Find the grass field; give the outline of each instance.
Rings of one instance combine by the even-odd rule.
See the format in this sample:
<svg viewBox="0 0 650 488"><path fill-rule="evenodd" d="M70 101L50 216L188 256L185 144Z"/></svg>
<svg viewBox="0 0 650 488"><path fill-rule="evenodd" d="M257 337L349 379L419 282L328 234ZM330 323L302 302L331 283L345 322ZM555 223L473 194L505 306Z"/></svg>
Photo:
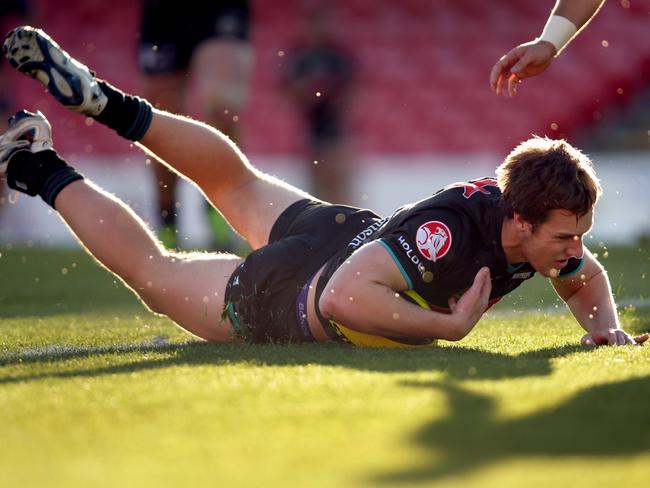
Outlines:
<svg viewBox="0 0 650 488"><path fill-rule="evenodd" d="M169 322L147 313L125 289L81 252L2 247L0 264L0 487L130 486L309 487L399 486L505 487L532 486L647 486L650 461L650 347L584 349L577 344L582 333L540 278L497 306L465 341L428 350L361 350L338 345L279 346L211 345L194 342ZM650 250L610 248L605 259L619 301L649 298ZM638 304L622 311L624 325L635 333L650 330L650 308Z"/></svg>

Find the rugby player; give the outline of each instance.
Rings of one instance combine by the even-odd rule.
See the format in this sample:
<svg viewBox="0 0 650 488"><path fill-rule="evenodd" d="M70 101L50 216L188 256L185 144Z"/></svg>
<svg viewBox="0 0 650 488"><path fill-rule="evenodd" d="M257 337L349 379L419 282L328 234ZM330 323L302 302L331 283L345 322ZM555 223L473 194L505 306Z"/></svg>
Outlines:
<svg viewBox="0 0 650 488"><path fill-rule="evenodd" d="M323 202L256 169L226 136L205 124L154 109L147 101L124 93L94 75L43 32L31 27L20 27L9 33L3 48L12 66L41 82L60 103L106 125L160 159L180 175L194 182L254 250L245 260L230 254L193 254L167 251L130 208L86 179L53 151L50 125L41 113L18 112L0 139L0 172L5 173L10 188L41 198L55 208L89 253L127 284L152 311L166 315L190 333L209 341L302 342L335 340L361 345L392 346L430 345L436 339L455 341L467 336L489 306L538 272L549 278L584 330L583 344L632 344L645 342L649 334L633 337L621 329L606 272L582 243L592 224L593 210L601 190L588 158L564 141L534 138L519 145L497 170L497 176L452 185L423 200L400 208L388 219L366 210Z"/></svg>

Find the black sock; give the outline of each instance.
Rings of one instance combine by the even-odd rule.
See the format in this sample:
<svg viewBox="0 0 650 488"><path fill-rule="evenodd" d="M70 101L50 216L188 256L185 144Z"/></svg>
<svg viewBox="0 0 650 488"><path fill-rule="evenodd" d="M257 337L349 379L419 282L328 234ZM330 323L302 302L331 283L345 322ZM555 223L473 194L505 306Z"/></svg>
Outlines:
<svg viewBox="0 0 650 488"><path fill-rule="evenodd" d="M107 97L107 104L103 111L98 115L94 117L96 120L114 130L121 136L132 141L138 141L143 137L150 126L153 114L151 104L147 101L139 97L126 94L103 80L97 80L102 90Z"/></svg>
<svg viewBox="0 0 650 488"><path fill-rule="evenodd" d="M46 203L54 208L54 201L61 190L74 181L81 180L83 176L70 166L53 150L48 150L35 153L25 150L15 152L9 161L6 174L9 187L32 196L39 195Z"/></svg>

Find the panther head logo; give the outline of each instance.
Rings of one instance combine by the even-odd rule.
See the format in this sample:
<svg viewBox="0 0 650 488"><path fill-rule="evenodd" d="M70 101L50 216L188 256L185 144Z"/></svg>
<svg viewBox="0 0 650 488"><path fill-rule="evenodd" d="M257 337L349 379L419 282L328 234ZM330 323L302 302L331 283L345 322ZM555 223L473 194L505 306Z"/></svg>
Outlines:
<svg viewBox="0 0 650 488"><path fill-rule="evenodd" d="M435 262L447 254L452 242L452 235L448 227L443 223L439 221L430 221L421 225L418 229L416 235L416 243L420 254L428 260Z"/></svg>

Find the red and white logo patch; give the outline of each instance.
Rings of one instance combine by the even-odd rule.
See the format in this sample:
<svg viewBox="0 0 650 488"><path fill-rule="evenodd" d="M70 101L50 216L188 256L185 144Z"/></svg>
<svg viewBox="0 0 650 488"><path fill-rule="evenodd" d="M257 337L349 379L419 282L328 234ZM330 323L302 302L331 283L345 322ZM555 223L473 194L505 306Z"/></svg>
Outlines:
<svg viewBox="0 0 650 488"><path fill-rule="evenodd" d="M428 260L435 262L447 254L452 242L452 235L448 227L443 223L439 221L430 221L421 225L418 229L416 235L416 243L420 254Z"/></svg>

